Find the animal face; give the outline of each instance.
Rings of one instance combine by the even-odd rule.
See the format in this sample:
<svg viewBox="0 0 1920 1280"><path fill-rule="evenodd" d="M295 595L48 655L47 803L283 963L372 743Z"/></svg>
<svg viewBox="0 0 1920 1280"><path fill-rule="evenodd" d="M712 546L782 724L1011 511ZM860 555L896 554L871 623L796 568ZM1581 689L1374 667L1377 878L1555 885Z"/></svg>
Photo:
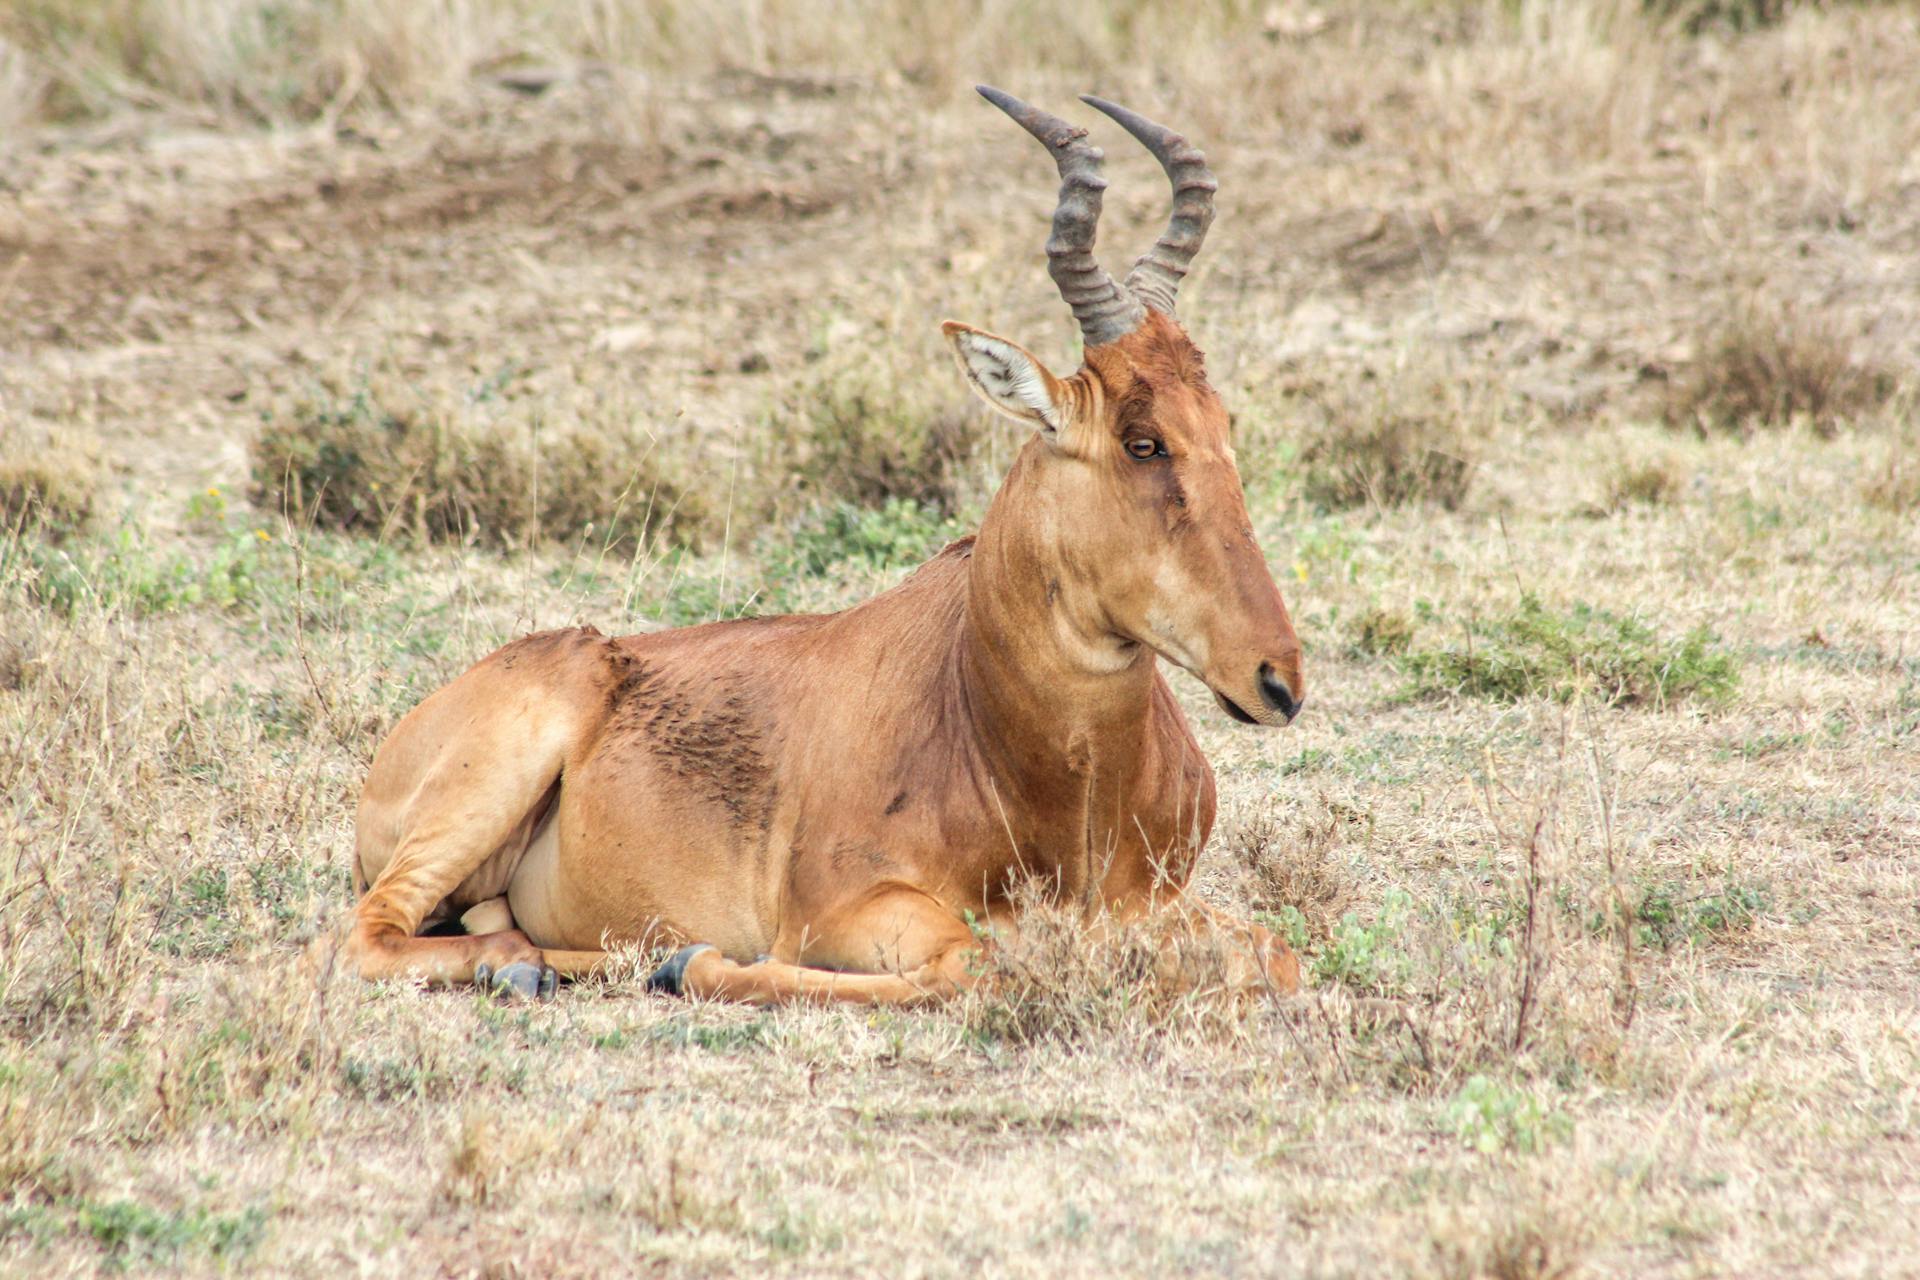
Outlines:
<svg viewBox="0 0 1920 1280"><path fill-rule="evenodd" d="M1032 559L1015 578L1043 581L1056 626L1088 662L1127 666L1142 645L1199 676L1230 715L1247 724L1289 723L1304 697L1299 642L1252 531L1231 445L1226 411L1205 377L1203 357L1174 317L1179 288L1211 225L1216 182L1203 157L1181 134L1094 96L1082 100L1111 117L1155 156L1168 177L1173 195L1167 228L1121 283L1113 280L1092 255L1103 195L1102 153L1086 141L1086 131L991 87L978 91L1046 147L1062 180L1047 250L1049 273L1080 324L1086 355L1082 369L1063 381L1020 345L953 321L942 327L970 384L995 408L1038 429L1008 482Z"/></svg>
<svg viewBox="0 0 1920 1280"><path fill-rule="evenodd" d="M1062 380L1016 343L952 322L944 328L970 384L995 408L1038 429L1014 471L1022 494L1017 517L1028 524L1052 607L1099 652L1098 637L1112 638L1115 664L1130 660L1129 647L1142 645L1202 679L1229 715L1246 724L1286 725L1297 712L1304 694L1300 647L1280 593L1254 537L1233 452L1226 409L1206 379L1202 355L1175 320L1153 311L1139 328L1116 342L1088 350L1085 367Z"/></svg>

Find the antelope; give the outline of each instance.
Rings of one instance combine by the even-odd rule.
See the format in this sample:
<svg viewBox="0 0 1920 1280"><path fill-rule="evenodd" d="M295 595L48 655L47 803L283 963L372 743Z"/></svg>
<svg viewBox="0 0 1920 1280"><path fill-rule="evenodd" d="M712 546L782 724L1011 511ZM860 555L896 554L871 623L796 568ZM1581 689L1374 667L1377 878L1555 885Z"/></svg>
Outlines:
<svg viewBox="0 0 1920 1280"><path fill-rule="evenodd" d="M358 808L354 873L357 902L341 933L342 956L366 979L409 977L526 998L551 996L558 980L600 972L616 944L678 948L648 979L652 989L732 1001L914 1004L949 998L976 980L986 946L1017 931L1022 892L1086 909L1090 928L1182 911L1231 943L1234 986L1291 993L1299 985L1296 956L1261 926L1212 914L1184 892L1216 817L1214 777L1159 666L1160 658L1197 676L1229 717L1246 725L1285 726L1302 705L1301 647L1249 521L1224 408L1175 312L1176 293L1214 218L1215 179L1183 136L1108 101L1085 97L1154 154L1173 186L1167 230L1118 284L1092 254L1105 184L1088 132L985 85L977 91L1048 148L1062 181L1046 249L1050 275L1080 326L1085 361L1064 379L1015 342L952 320L941 326L966 381L992 408L1032 429L974 535L952 543L893 588L839 614L751 618L614 638L588 626L530 634L495 651L406 714L375 754Z"/></svg>

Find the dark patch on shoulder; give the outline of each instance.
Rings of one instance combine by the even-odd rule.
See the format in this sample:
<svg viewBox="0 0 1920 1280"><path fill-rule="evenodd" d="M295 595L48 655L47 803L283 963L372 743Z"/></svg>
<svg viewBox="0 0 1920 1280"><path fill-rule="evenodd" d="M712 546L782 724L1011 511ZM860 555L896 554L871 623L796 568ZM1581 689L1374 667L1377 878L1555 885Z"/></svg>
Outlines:
<svg viewBox="0 0 1920 1280"><path fill-rule="evenodd" d="M891 816L897 814L905 807L908 799L908 792L902 789L892 799L884 809L884 815Z"/></svg>
<svg viewBox="0 0 1920 1280"><path fill-rule="evenodd" d="M648 690L656 680L656 670L648 663L621 649L616 642L608 641L604 657L609 670L606 700L607 711L617 713L628 704L645 699Z"/></svg>
<svg viewBox="0 0 1920 1280"><path fill-rule="evenodd" d="M663 766L724 808L735 823L769 829L776 791L766 759L766 731L747 698L734 691L704 702L691 697L685 685L672 682L652 664L610 646L607 659L612 674L607 693L608 735L641 743Z"/></svg>

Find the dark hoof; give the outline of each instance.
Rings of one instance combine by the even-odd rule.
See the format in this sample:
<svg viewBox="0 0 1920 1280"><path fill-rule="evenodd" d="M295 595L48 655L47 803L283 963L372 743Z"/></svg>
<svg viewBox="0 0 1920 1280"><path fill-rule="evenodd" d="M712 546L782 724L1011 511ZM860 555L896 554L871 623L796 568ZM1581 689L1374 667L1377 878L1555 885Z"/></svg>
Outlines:
<svg viewBox="0 0 1920 1280"><path fill-rule="evenodd" d="M497 971L483 963L476 966L474 978L476 987L484 994L520 1000L547 999L553 997L557 984L557 973L552 968L527 962L515 962L503 966Z"/></svg>
<svg viewBox="0 0 1920 1280"><path fill-rule="evenodd" d="M683 985L686 969L692 958L702 952L715 949L709 944L692 944L679 950L647 979L648 991L677 995L683 994Z"/></svg>

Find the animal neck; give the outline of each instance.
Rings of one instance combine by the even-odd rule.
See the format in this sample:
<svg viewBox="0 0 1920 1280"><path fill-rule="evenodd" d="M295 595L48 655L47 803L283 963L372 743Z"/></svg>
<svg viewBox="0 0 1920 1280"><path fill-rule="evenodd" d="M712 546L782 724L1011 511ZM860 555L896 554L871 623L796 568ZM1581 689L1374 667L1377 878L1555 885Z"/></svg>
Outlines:
<svg viewBox="0 0 1920 1280"><path fill-rule="evenodd" d="M1137 763L1152 702L1154 667L1152 651L1115 635L1084 580L1058 555L1047 525L1051 509L1033 485L1035 444L1020 455L982 522L969 567L961 670L977 741L992 745L1022 784L1040 789L1109 785L1128 776Z"/></svg>

